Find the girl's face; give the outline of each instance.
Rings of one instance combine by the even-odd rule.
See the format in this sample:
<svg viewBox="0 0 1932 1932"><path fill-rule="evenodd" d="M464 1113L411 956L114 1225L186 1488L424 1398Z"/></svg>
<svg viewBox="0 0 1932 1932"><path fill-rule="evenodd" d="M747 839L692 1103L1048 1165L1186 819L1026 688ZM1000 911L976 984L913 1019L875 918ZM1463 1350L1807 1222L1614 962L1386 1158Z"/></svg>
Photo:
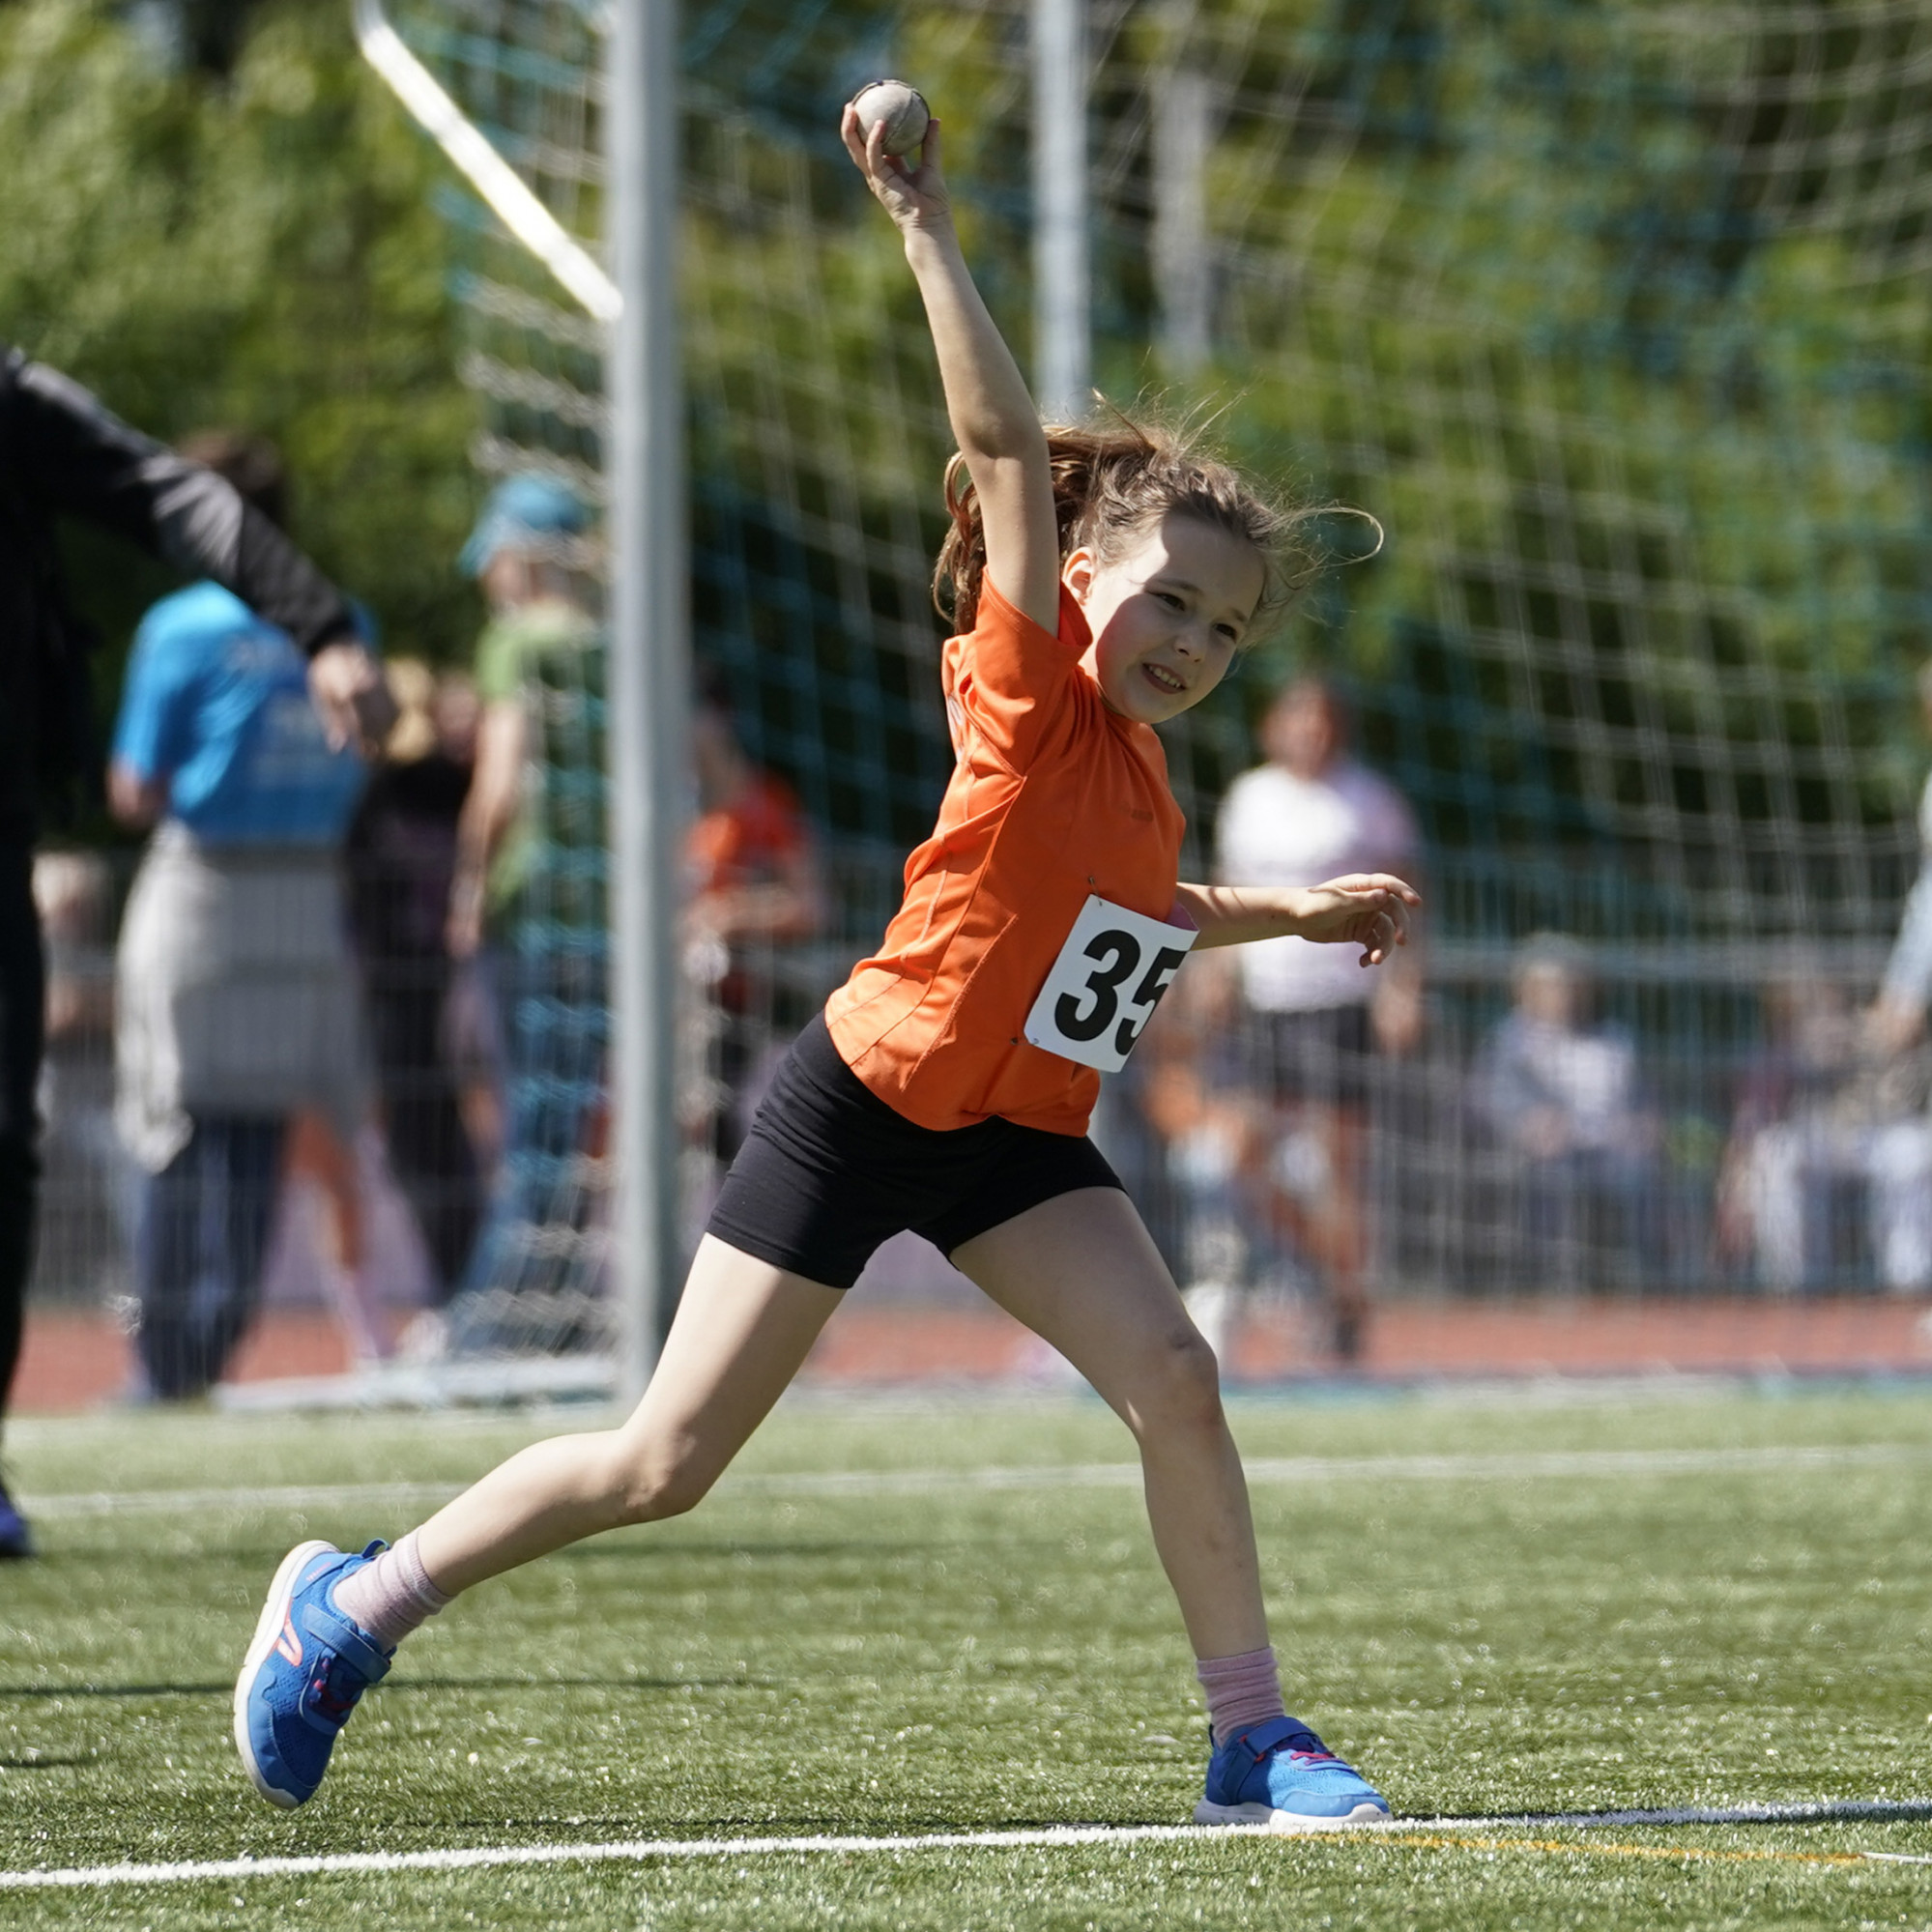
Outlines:
<svg viewBox="0 0 1932 1932"><path fill-rule="evenodd" d="M1266 582L1262 558L1248 541L1183 513L1169 512L1139 536L1123 554L1104 562L1088 548L1076 549L1064 561L1062 578L1085 613L1094 640L1083 661L1110 710L1136 722L1158 725L1197 705L1220 683L1253 618Z"/></svg>

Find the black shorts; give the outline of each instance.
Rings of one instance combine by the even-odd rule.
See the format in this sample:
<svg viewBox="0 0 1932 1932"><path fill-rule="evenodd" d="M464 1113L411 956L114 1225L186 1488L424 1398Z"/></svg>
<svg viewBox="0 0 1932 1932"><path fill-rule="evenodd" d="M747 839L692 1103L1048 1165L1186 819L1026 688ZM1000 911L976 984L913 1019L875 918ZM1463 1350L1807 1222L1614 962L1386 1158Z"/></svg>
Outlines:
<svg viewBox="0 0 1932 1932"><path fill-rule="evenodd" d="M806 1026L783 1061L725 1181L706 1230L734 1248L827 1286L849 1288L877 1247L899 1230L913 1229L947 1254L970 1239L1051 1198L1078 1190L1123 1185L1090 1140L993 1118L958 1130L933 1130L911 1123L868 1089L843 1061L820 1014Z"/></svg>
<svg viewBox="0 0 1932 1932"><path fill-rule="evenodd" d="M1251 1024L1257 1029L1255 1070L1264 1078L1274 1098L1283 1102L1304 1102L1351 1109L1368 1106L1372 1052L1367 1005L1355 1004L1299 1011L1250 1013Z"/></svg>

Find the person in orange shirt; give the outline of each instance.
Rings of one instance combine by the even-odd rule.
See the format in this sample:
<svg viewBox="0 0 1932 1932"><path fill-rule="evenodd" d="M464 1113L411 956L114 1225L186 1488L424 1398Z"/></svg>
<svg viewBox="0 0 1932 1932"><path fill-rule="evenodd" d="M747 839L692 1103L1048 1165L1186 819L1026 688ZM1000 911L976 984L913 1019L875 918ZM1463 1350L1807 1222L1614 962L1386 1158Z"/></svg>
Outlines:
<svg viewBox="0 0 1932 1932"><path fill-rule="evenodd" d="M697 993L695 1054L701 1068L687 1105L686 1131L701 1139L719 1162L729 1164L743 1140L749 1112L769 1078L772 1058L805 1017L782 981L780 951L814 937L822 922L822 894L810 824L789 785L752 761L735 735L721 678L701 672L691 740L700 810L685 839L686 903L682 928L684 978Z"/></svg>
<svg viewBox="0 0 1932 1932"><path fill-rule="evenodd" d="M1283 1706L1243 1473L1222 1408L1215 1362L1118 1180L1084 1134L1103 1070L1120 1066L1189 949L1285 935L1355 946L1371 966L1403 941L1415 892L1391 875L1350 876L1307 889L1180 883L1181 824L1154 727L1204 700L1261 620L1317 567L1295 514L1272 508L1230 470L1132 426L1046 430L968 274L954 230L934 123L916 166L888 157L847 108L846 147L901 232L931 327L959 453L946 476L953 527L938 562L958 633L945 645L941 678L958 760L934 834L907 861L905 903L880 942L793 1047L724 1185L648 1393L618 1429L555 1438L514 1456L396 1544L359 1556L303 1543L282 1561L236 1688L236 1735L257 1788L289 1806L314 1792L341 1723L405 1635L462 1590L592 1533L686 1512L704 1496L793 1377L874 1246L911 1226L1081 1370L1137 1437L1154 1539L1196 1654L1215 1739L1198 1822L1335 1825L1385 1819L1388 1804Z"/></svg>

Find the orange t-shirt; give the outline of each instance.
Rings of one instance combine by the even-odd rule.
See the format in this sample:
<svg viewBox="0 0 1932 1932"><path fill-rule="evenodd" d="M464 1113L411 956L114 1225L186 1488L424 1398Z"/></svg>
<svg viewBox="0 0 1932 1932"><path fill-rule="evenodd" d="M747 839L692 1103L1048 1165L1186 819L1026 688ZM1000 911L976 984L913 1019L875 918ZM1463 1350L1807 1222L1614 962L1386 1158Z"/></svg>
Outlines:
<svg viewBox="0 0 1932 1932"><path fill-rule="evenodd" d="M1111 713L1080 660L1091 641L1082 611L1063 587L1057 638L1025 618L984 582L973 633L946 641L941 680L957 761L934 834L908 858L905 899L875 956L861 962L825 1008L830 1034L844 1060L872 1091L914 1124L946 1131L995 1116L1066 1135L1083 1135L1100 1089L1098 1073L1025 1042L1024 1021L1089 895L1159 920L1172 912L1184 819L1168 789L1164 750L1153 729Z"/></svg>
<svg viewBox="0 0 1932 1932"><path fill-rule="evenodd" d="M698 895L742 886L769 883L808 842L802 813L790 788L772 774L761 772L753 776L742 796L731 804L701 814L691 826L686 843L686 868L691 890Z"/></svg>

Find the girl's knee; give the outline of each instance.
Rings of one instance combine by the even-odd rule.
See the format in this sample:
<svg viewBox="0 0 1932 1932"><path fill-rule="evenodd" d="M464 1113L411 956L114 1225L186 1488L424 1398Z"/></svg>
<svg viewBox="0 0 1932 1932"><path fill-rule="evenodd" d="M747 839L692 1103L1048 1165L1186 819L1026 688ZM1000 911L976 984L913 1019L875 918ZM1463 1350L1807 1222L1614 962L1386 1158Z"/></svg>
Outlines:
<svg viewBox="0 0 1932 1932"><path fill-rule="evenodd" d="M1145 1392L1137 1406L1148 1427L1166 1429L1176 1427L1224 1427L1219 1367L1213 1349L1191 1324L1182 1324L1163 1337L1147 1369Z"/></svg>
<svg viewBox="0 0 1932 1932"><path fill-rule="evenodd" d="M622 1524L636 1524L661 1520L690 1512L703 1500L713 1484L716 1474L683 1447L655 1444L641 1450L620 1438L614 1450L609 1490Z"/></svg>

